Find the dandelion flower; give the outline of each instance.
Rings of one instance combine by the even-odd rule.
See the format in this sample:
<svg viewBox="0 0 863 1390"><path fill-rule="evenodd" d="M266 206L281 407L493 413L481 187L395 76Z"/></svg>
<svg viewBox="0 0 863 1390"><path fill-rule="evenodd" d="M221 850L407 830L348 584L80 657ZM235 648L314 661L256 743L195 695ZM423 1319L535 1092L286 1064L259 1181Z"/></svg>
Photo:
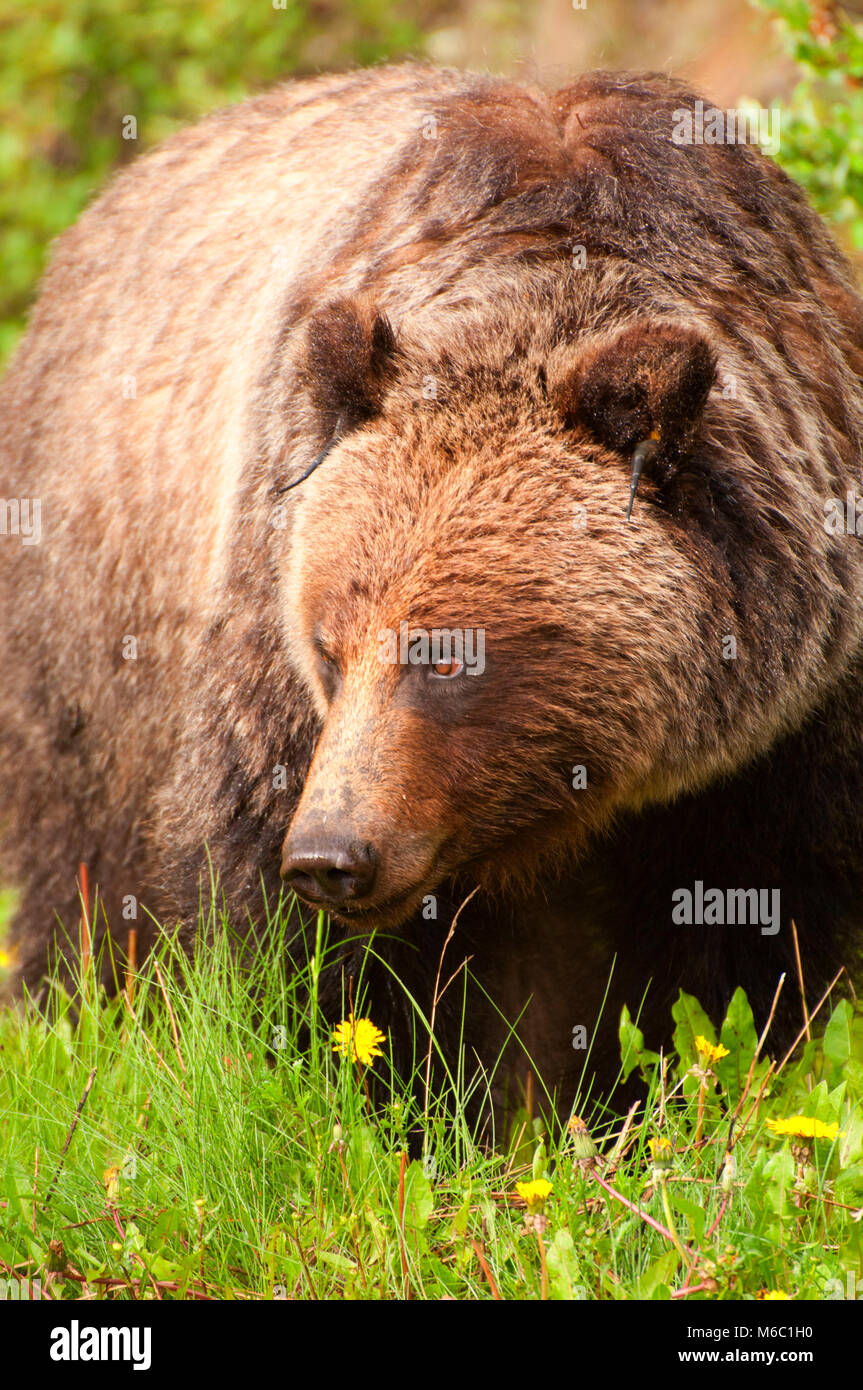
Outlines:
<svg viewBox="0 0 863 1390"><path fill-rule="evenodd" d="M528 1182L517 1182L516 1187L517 1194L527 1202L528 1207L531 1211L543 1204L552 1191L552 1184L544 1179L539 1179Z"/></svg>
<svg viewBox="0 0 863 1390"><path fill-rule="evenodd" d="M332 1036L332 1046L334 1051L364 1065L369 1065L375 1058L383 1055L380 1046L386 1039L386 1035L374 1025L370 1019L355 1020L351 1014L349 1019L342 1021L334 1030Z"/></svg>
<svg viewBox="0 0 863 1390"><path fill-rule="evenodd" d="M112 1165L104 1171L102 1179L106 1194L106 1200L109 1206L118 1206L120 1185L119 1183L120 1171L120 1167L116 1165Z"/></svg>
<svg viewBox="0 0 863 1390"><path fill-rule="evenodd" d="M666 1159L670 1159L672 1152L672 1146L671 1142L667 1137L661 1136L657 1136L648 1140L651 1155L655 1161Z"/></svg>
<svg viewBox="0 0 863 1390"><path fill-rule="evenodd" d="M673 1167L673 1147L669 1138L662 1136L649 1138L648 1143L653 1163L653 1169L654 1177L660 1181L664 1181L666 1172Z"/></svg>
<svg viewBox="0 0 863 1390"><path fill-rule="evenodd" d="M832 1141L836 1139L840 1133L838 1123L826 1124L814 1118L800 1115L779 1119L767 1119L767 1127L777 1134L805 1138L822 1138Z"/></svg>
<svg viewBox="0 0 863 1390"><path fill-rule="evenodd" d="M729 1050L720 1044L716 1045L711 1043L704 1037L700 1035L695 1038L695 1046L702 1059L707 1062L712 1064L729 1055Z"/></svg>
<svg viewBox="0 0 863 1390"><path fill-rule="evenodd" d="M765 1290L761 1295L762 1301L793 1301L792 1296L785 1292L780 1290Z"/></svg>

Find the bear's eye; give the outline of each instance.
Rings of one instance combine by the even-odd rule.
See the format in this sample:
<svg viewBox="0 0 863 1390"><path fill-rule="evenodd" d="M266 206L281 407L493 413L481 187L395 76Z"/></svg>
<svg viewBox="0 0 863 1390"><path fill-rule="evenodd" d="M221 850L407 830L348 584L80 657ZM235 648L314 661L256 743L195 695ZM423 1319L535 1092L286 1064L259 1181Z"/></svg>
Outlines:
<svg viewBox="0 0 863 1390"><path fill-rule="evenodd" d="M339 668L338 659L331 649L325 645L322 639L316 638L314 642L314 649L319 662L329 672L336 673Z"/></svg>
<svg viewBox="0 0 863 1390"><path fill-rule="evenodd" d="M452 679L458 676L464 670L464 663L456 659L452 659L447 661L440 661L432 665L430 669L430 675L440 679Z"/></svg>

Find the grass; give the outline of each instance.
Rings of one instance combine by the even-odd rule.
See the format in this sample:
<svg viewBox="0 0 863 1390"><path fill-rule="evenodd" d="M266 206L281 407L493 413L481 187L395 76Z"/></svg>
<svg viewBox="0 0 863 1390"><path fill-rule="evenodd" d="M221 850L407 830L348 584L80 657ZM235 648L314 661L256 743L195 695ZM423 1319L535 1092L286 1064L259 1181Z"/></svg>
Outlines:
<svg viewBox="0 0 863 1390"><path fill-rule="evenodd" d="M13 1296L35 1282L42 1298L239 1299L754 1299L769 1294L834 1298L863 1283L863 1016L847 999L837 1002L820 1038L812 1038L790 1059L769 1061L769 1036L761 1049L744 995L737 991L718 1035L726 1054L712 1063L704 1047L718 1036L696 1001L682 994L675 1010L677 1057L656 1058L626 1014L620 1025L624 1068L643 1077L643 1100L626 1118L595 1110L551 1136L526 1114L508 1150L484 1147L468 1122L464 1080L454 1074L430 1097L391 1076L386 1047L369 1065L378 1082L372 1104L367 1066L333 1051L331 1031L316 1012L317 983L327 947L322 919L312 959L291 981L280 967L291 918L280 914L266 952L245 972L236 963L223 922L191 964L166 939L114 1002L100 997L91 961L73 999L56 989L50 1017L8 1010L0 1015L0 1272ZM825 1137L796 1138L773 1132L767 1121L799 1115L820 1121ZM516 1184L545 1177L552 1187L544 1201L525 1201ZM418 1072L424 1076L427 1030L417 1018Z"/></svg>

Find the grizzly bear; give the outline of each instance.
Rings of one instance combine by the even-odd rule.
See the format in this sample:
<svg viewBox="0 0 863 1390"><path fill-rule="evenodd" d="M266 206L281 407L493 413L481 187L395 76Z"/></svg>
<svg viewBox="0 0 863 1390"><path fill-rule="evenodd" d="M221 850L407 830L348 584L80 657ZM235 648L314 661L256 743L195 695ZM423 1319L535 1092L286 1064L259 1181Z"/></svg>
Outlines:
<svg viewBox="0 0 863 1390"><path fill-rule="evenodd" d="M856 516L863 438L863 309L849 267L797 187L751 143L679 138L696 96L665 76L593 73L552 94L490 77L409 65L292 83L208 118L124 170L57 245L29 330L1 387L0 485L7 523L0 547L0 804L5 882L18 887L16 988L37 993L54 950L68 964L78 946L78 865L85 864L120 952L134 924L140 953L152 941L152 921L181 922L191 942L203 892L261 934L279 894L331 913L345 948L326 997L339 1009L345 976L365 971L367 1013L390 1033L397 1062L410 1062L412 995L428 1019L445 981L467 963L435 1013L443 1056L489 1070L509 1040L493 1093L531 1067L569 1105L600 1013L589 1073L613 1081L620 1006L641 1012L648 1043L662 1040L680 986L718 1013L741 984L761 1021L786 971L775 1036L792 1039L801 1015L794 956L795 925L809 1002L859 950L863 912L863 558Z"/></svg>

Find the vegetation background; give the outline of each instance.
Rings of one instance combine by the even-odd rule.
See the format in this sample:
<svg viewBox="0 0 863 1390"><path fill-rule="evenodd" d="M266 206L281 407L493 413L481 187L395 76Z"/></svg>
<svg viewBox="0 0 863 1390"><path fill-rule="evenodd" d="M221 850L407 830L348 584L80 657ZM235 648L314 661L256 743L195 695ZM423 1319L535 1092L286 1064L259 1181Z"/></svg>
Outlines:
<svg viewBox="0 0 863 1390"><path fill-rule="evenodd" d="M238 975L223 931L190 965L172 959L170 943L106 1005L86 956L79 982L48 1016L0 1013L0 1297L655 1299L855 1298L863 1286L863 1016L848 998L805 1002L805 979L785 983L802 995L801 1049L774 1059L739 990L724 1020L706 1018L697 1001L682 995L674 1009L674 1056L653 1055L626 1010L620 1023L621 1071L642 1076L644 1101L622 1121L589 1094L589 1055L579 1113L547 1132L537 1112L520 1111L507 1135L475 1134L463 1076L449 1076L439 1095L423 1094L429 1022L417 1016L417 1075L401 1083L388 1068L387 1050L366 1059L336 1047L315 1006L326 945L323 922L304 977L285 982L279 969L280 935L292 928L282 912L255 978ZM554 87L589 66L654 68L682 75L720 106L781 105L781 162L804 186L852 255L863 261L863 5L808 4L805 0L635 0L194 0L178 5L158 0L0 0L0 363L22 331L50 245L117 167L207 111L285 78L408 56L531 77ZM369 1104L369 1068L377 1078L377 1106ZM136 119L136 139L123 138L128 116ZM0 892L0 929L12 898Z"/></svg>

